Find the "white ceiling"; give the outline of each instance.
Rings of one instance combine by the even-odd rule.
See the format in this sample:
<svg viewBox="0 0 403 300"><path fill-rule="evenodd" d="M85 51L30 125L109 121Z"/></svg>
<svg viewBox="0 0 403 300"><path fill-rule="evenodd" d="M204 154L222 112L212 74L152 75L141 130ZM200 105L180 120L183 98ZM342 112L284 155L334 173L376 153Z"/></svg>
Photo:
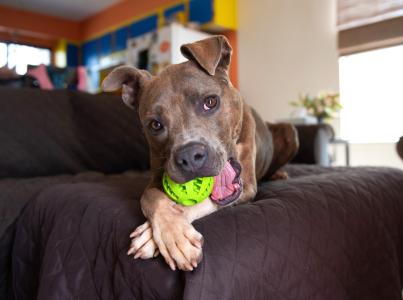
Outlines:
<svg viewBox="0 0 403 300"><path fill-rule="evenodd" d="M82 20L120 1L121 0L0 0L0 5L3 5L26 10L59 17L76 21Z"/></svg>

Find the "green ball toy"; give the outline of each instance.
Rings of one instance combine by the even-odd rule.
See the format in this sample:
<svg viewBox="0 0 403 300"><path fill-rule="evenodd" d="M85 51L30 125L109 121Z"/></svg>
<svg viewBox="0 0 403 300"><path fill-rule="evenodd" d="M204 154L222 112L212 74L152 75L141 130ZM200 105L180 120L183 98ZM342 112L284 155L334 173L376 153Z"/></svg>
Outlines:
<svg viewBox="0 0 403 300"><path fill-rule="evenodd" d="M163 187L167 195L173 200L177 203L186 206L191 206L201 202L210 196L213 189L214 183L214 177L207 177L195 178L195 179L182 184L176 183L164 172L162 180Z"/></svg>

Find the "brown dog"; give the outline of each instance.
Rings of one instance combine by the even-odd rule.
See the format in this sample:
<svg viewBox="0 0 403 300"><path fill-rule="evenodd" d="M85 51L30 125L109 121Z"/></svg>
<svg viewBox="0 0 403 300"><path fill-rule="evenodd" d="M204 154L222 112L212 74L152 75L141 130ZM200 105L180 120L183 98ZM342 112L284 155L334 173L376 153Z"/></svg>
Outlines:
<svg viewBox="0 0 403 300"><path fill-rule="evenodd" d="M191 224L195 220L213 212L226 205L243 203L253 199L257 191L257 181L265 176L271 176L295 154L297 147L296 134L291 125L266 125L257 114L245 103L240 94L231 84L228 75L232 49L225 37L215 36L195 43L183 45L180 50L189 61L167 67L159 76L152 76L148 72L125 66L117 68L110 73L102 84L104 91L113 91L122 88L123 101L129 106L138 110L150 148L152 178L141 199L142 210L148 221L139 227L130 235L132 242L128 253L144 259L158 255L158 250L173 270L177 267L182 270L193 270L201 260L203 239ZM175 181L182 183L198 177L217 176L212 196L197 205L186 207L176 204L164 193L161 182L164 171ZM274 132L282 134L272 135L270 128ZM273 152L277 157L273 161ZM272 161L276 162L270 169Z"/></svg>

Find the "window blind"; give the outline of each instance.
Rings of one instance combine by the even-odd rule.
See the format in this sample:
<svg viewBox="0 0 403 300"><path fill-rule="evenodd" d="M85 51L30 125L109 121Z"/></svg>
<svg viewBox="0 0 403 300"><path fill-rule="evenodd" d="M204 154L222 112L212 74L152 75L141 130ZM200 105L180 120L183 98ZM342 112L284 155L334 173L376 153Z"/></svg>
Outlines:
<svg viewBox="0 0 403 300"><path fill-rule="evenodd" d="M350 28L362 26L379 22L403 16L403 0L338 0L338 24L339 30L345 30Z"/></svg>
<svg viewBox="0 0 403 300"><path fill-rule="evenodd" d="M338 0L338 18L339 40L339 48L341 54L348 54L395 45L403 43L403 0Z"/></svg>

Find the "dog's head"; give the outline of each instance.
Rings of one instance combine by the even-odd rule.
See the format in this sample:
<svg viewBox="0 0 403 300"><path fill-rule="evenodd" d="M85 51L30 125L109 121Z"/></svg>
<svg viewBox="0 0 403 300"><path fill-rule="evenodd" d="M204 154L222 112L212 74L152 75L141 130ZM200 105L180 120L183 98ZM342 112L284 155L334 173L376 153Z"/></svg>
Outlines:
<svg viewBox="0 0 403 300"><path fill-rule="evenodd" d="M210 38L181 46L181 52L189 61L167 67L159 76L152 76L146 71L127 66L119 67L112 71L103 82L102 86L105 91L112 91L122 88L122 98L127 105L138 110L151 151L151 168L162 168L167 171L170 177L177 182L182 183L198 177L215 176L223 169L225 162L235 157L235 147L241 130L243 103L239 93L231 84L228 75L232 49L225 36L215 36Z"/></svg>

